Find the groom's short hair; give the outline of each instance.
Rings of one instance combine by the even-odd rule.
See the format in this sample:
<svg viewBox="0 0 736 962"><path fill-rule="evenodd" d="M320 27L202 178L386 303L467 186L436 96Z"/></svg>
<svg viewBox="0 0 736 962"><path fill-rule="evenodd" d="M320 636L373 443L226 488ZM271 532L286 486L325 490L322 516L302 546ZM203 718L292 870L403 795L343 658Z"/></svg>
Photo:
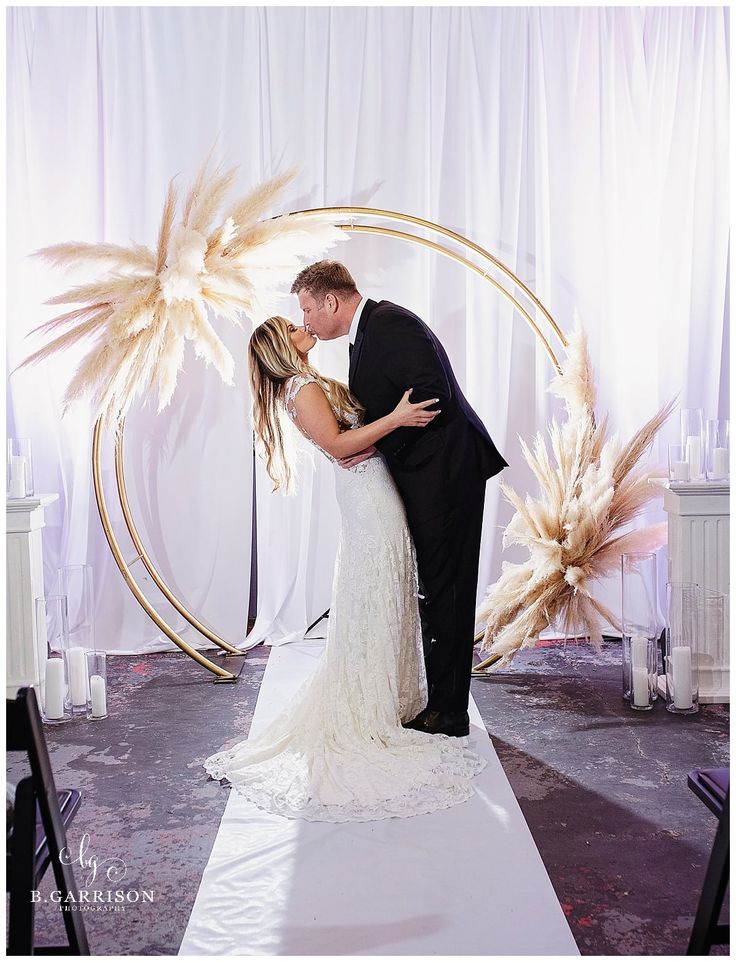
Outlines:
<svg viewBox="0 0 736 962"><path fill-rule="evenodd" d="M326 294L332 292L340 292L344 294L350 294L357 293L357 287L352 276L344 264L338 261L321 260L303 269L296 277L291 288L291 293L298 295L303 289L322 302Z"/></svg>

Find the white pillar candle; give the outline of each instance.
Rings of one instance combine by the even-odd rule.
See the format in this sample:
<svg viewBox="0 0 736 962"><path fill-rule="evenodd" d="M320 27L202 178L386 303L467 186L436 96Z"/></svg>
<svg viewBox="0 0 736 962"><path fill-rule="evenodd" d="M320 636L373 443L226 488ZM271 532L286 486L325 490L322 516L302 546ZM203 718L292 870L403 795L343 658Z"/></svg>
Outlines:
<svg viewBox="0 0 736 962"><path fill-rule="evenodd" d="M632 671L633 685L633 705L640 707L644 707L649 705L649 676L646 668L638 667L634 667Z"/></svg>
<svg viewBox="0 0 736 962"><path fill-rule="evenodd" d="M635 635L631 639L631 656L633 669L641 668L648 671L648 646L649 644L647 636Z"/></svg>
<svg viewBox="0 0 736 962"><path fill-rule="evenodd" d="M679 481L689 481L689 461L675 461L673 464L673 476L672 480Z"/></svg>
<svg viewBox="0 0 736 962"><path fill-rule="evenodd" d="M81 646L71 646L68 651L68 658L70 678L70 686L72 702L74 706L86 705L87 699L87 679L85 651Z"/></svg>
<svg viewBox="0 0 736 962"><path fill-rule="evenodd" d="M10 456L10 488L9 497L14 498L24 498L26 494L25 465L25 457L21 455Z"/></svg>
<svg viewBox="0 0 736 962"><path fill-rule="evenodd" d="M685 710L692 707L692 661L691 648L687 646L674 646L672 651L673 700L675 708Z"/></svg>
<svg viewBox="0 0 736 962"><path fill-rule="evenodd" d="M47 658L45 666L45 714L48 719L59 719L63 717L64 713L64 667L62 658Z"/></svg>
<svg viewBox="0 0 736 962"><path fill-rule="evenodd" d="M686 456L689 464L690 478L692 480L697 479L701 472L701 462L702 444L700 436L696 435L692 435L687 438Z"/></svg>
<svg viewBox="0 0 736 962"><path fill-rule="evenodd" d="M90 680L92 717L101 717L107 715L106 698L106 680L101 676L96 674L91 676Z"/></svg>
<svg viewBox="0 0 736 962"><path fill-rule="evenodd" d="M713 450L713 473L716 478L724 478L728 476L729 472L729 464L728 449L717 447Z"/></svg>

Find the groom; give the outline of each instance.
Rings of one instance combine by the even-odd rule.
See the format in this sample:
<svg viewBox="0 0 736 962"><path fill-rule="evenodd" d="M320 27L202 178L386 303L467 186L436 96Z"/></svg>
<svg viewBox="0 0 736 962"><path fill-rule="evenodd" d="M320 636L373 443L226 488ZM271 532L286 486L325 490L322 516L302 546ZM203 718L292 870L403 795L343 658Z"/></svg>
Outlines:
<svg viewBox="0 0 736 962"><path fill-rule="evenodd" d="M475 623L475 603L486 480L507 466L481 421L462 394L442 344L420 318L404 308L384 300L378 302L361 296L347 268L338 261L320 261L299 272L290 291L297 295L307 329L323 341L348 335L350 344L349 388L365 408L366 424L391 412L408 388L412 388L411 403L437 397L441 414L426 428L401 427L376 443L403 499L417 555L420 607L429 694L427 707L405 728L460 737L469 734L468 708ZM347 468L376 452L373 448L339 462Z"/></svg>

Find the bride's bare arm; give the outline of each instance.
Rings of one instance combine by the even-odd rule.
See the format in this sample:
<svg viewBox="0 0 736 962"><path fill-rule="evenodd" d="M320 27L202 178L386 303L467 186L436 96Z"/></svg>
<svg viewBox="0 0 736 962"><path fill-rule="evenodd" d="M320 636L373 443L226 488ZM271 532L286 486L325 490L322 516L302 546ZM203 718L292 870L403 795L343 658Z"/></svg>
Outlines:
<svg viewBox="0 0 736 962"><path fill-rule="evenodd" d="M413 405L409 400L412 389L407 390L393 412L367 425L342 432L326 396L319 384L311 382L300 389L295 400L297 425L323 449L336 459L344 458L362 451L399 427L426 427L441 411L426 411L427 406L437 403L437 399L429 399Z"/></svg>
<svg viewBox="0 0 736 962"><path fill-rule="evenodd" d="M349 456L345 458L337 459L340 466L346 469L351 468L364 461L377 455L379 450L373 445L372 445L354 455Z"/></svg>

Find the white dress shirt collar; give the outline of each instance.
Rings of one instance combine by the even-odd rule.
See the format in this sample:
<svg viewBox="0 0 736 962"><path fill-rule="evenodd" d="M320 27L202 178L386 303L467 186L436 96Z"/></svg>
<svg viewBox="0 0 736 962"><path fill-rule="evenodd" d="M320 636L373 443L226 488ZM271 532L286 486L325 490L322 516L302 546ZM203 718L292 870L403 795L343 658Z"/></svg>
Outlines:
<svg viewBox="0 0 736 962"><path fill-rule="evenodd" d="M354 314L349 330L349 342L351 345L355 343L355 341L360 320L364 307L368 299L366 296L363 296Z"/></svg>

